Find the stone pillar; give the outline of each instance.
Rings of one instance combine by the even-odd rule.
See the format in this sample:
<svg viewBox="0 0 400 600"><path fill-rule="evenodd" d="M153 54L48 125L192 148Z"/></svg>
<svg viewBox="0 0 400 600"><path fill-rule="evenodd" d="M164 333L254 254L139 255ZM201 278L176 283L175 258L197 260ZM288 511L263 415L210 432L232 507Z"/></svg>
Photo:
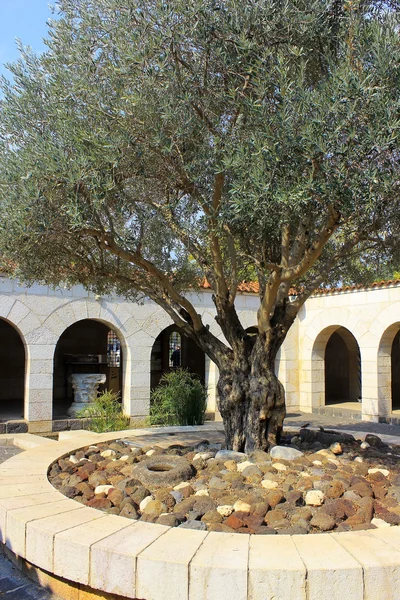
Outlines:
<svg viewBox="0 0 400 600"><path fill-rule="evenodd" d="M217 385L219 374L218 368L214 362L207 356L205 356L205 383L208 394L207 407L207 413L214 414L216 421L221 421L222 418L218 410L217 403Z"/></svg>

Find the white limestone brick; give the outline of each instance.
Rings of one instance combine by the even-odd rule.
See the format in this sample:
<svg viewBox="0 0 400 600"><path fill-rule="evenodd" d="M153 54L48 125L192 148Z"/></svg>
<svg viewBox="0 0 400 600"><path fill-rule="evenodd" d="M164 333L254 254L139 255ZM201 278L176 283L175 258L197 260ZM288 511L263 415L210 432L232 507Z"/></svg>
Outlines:
<svg viewBox="0 0 400 600"><path fill-rule="evenodd" d="M54 538L54 571L56 575L67 578L74 574L74 581L88 585L89 579L90 547L95 543L118 531L127 527L130 523L127 519L113 515L105 515L78 526L56 534Z"/></svg>
<svg viewBox="0 0 400 600"><path fill-rule="evenodd" d="M64 499L49 503L31 506L8 511L6 518L6 544L13 552L19 556L26 558L26 527L28 522L48 516L52 516L72 510L78 510L83 508L79 504L73 500L68 499L64 497Z"/></svg>
<svg viewBox="0 0 400 600"><path fill-rule="evenodd" d="M230 600L234 598L247 598L247 573L250 535L229 534L210 532L190 562L189 585L189 600Z"/></svg>
<svg viewBox="0 0 400 600"><path fill-rule="evenodd" d="M331 600L343 600L343 598L351 598L351 600L364 600L363 589L363 575L361 565L329 534L320 534L316 535L298 535L291 537L307 570L307 600L320 600L325 597Z"/></svg>
<svg viewBox="0 0 400 600"><path fill-rule="evenodd" d="M16 302L16 301L15 297L9 295L5 295L0 297L0 317L8 318L8 316L13 307Z"/></svg>
<svg viewBox="0 0 400 600"><path fill-rule="evenodd" d="M10 322L17 325L30 313L30 309L23 303L18 300L12 307L7 317Z"/></svg>
<svg viewBox="0 0 400 600"><path fill-rule="evenodd" d="M172 528L156 540L140 553L137 559L136 598L150 598L156 600L188 600L189 578L189 566L193 557L207 536L207 531L183 530L179 528Z"/></svg>
<svg viewBox="0 0 400 600"><path fill-rule="evenodd" d="M69 529L97 519L102 517L103 513L97 510L85 507L74 501L77 506L67 512L64 512L27 522L26 527L26 545L25 558L37 566L52 573L54 566L53 551L54 537L56 534Z"/></svg>
<svg viewBox="0 0 400 600"><path fill-rule="evenodd" d="M398 600L399 594L400 570L400 552L390 545L375 536L371 536L367 531L360 531L356 533L333 534L333 536L344 549L356 559L363 569L364 589L364 600L375 600L382 597L386 600Z"/></svg>
<svg viewBox="0 0 400 600"><path fill-rule="evenodd" d="M262 536L252 535L250 539L248 598L252 600L262 600L275 598L281 600L306 600L306 570L291 536Z"/></svg>
<svg viewBox="0 0 400 600"><path fill-rule="evenodd" d="M136 558L143 550L166 532L170 528L160 525L143 522L138 522L96 543L91 547L90 564L90 585L94 588L99 588L110 593L129 597L136 597Z"/></svg>
<svg viewBox="0 0 400 600"><path fill-rule="evenodd" d="M60 499L60 493L55 491L54 492L42 493L30 495L13 497L0 499L0 541L5 544L6 540L6 520L7 512L10 511L21 508L29 507L42 504L52 503ZM26 464L19 476L22 481L26 470ZM4 475L2 472L1 479L3 480Z"/></svg>

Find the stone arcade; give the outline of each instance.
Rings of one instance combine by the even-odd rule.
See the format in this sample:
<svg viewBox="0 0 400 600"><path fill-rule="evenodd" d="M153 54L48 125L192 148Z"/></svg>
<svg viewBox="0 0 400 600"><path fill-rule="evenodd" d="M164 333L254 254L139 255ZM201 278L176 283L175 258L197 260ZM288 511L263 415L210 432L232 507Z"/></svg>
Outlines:
<svg viewBox="0 0 400 600"><path fill-rule="evenodd" d="M94 296L80 287L53 290L44 286L21 287L17 282L0 277L0 427L9 421L25 419L31 432L59 430L67 426L67 412L73 400L70 378L74 373L103 374L106 378L105 388L120 391L125 413L134 419L141 419L149 413L150 389L158 384L161 373L175 367L171 363L171 353L179 346L181 365L197 373L204 381L209 391L208 412L218 418L215 389L218 375L216 366L175 327L165 312L148 299L138 305L116 298ZM326 412L373 421L394 419L400 406L400 282L382 282L370 288L350 288L320 292L309 299L302 309L281 350L277 363L278 375L285 386L288 411ZM256 326L257 296L251 283L237 298L237 308L243 325L250 330ZM217 335L222 335L214 319L213 304L210 289L189 295L203 319Z"/></svg>

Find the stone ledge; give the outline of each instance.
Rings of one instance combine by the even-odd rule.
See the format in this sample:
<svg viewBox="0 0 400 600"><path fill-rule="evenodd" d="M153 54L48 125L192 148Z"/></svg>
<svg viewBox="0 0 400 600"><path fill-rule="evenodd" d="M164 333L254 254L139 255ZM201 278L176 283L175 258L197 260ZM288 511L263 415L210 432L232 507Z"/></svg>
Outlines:
<svg viewBox="0 0 400 600"><path fill-rule="evenodd" d="M49 577L68 583L74 590L91 589L89 597L140 598L147 600L262 600L272 598L283 600L337 600L347 597L356 600L375 598L399 600L398 583L400 579L400 527L348 533L289 536L261 536L194 531L134 521L94 510L66 498L52 487L47 478L48 465L55 459L90 443L118 438L165 433L184 433L195 428L162 428L155 430L134 430L101 435L85 432L69 432L64 441L46 443L11 458L0 466L0 537L14 554L47 573ZM79 594L65 597L80 599ZM206 433L208 427L198 429Z"/></svg>

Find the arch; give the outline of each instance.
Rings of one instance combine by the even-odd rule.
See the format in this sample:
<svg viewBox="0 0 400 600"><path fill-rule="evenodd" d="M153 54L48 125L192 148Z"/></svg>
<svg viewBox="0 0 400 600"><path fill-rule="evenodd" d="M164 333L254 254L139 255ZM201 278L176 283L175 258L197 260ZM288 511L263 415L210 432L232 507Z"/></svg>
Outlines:
<svg viewBox="0 0 400 600"><path fill-rule="evenodd" d="M192 339L187 336L177 325L173 324L166 328L159 334L154 342L151 353L151 389L155 389L158 385L161 378L164 373L169 372L175 368L180 367L188 369L192 373L197 374L203 383L205 383L205 354ZM181 342L180 345L179 360L178 362L172 354L176 351L179 338ZM171 340L176 342L175 346L171 346Z"/></svg>
<svg viewBox="0 0 400 600"><path fill-rule="evenodd" d="M99 319L82 319L68 326L60 336L55 349L53 364L53 418L65 417L68 409L73 400L73 392L69 377L75 373L102 373L106 375L106 383L98 388L100 392L106 389L116 392L122 400L123 380L123 340L118 331L111 325Z"/></svg>
<svg viewBox="0 0 400 600"><path fill-rule="evenodd" d="M347 328L339 325L331 325L322 330L316 338L313 345L311 365L312 377L312 404L314 408L332 404L352 402L358 402L361 398L361 358L359 346L355 337Z"/></svg>
<svg viewBox="0 0 400 600"><path fill-rule="evenodd" d="M381 337L378 350L378 415L387 416L392 412L400 408L400 378L398 370L400 366L400 322L395 322L384 331Z"/></svg>
<svg viewBox="0 0 400 600"><path fill-rule="evenodd" d="M0 318L0 420L16 419L20 419L24 417L24 406L26 383L26 376L27 354L25 340L15 325L7 319Z"/></svg>

